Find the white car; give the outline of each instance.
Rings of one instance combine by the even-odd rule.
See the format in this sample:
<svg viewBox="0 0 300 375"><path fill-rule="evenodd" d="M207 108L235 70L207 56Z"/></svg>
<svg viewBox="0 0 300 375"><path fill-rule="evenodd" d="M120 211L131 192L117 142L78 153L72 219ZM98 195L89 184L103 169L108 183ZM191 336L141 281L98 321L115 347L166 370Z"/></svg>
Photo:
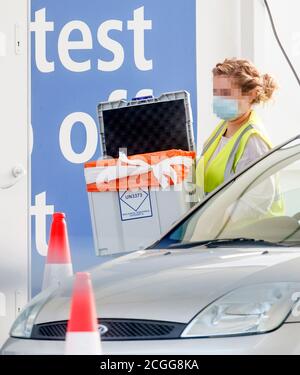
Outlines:
<svg viewBox="0 0 300 375"><path fill-rule="evenodd" d="M148 249L117 258L90 270L97 304L97 310L104 354L300 354L300 135L272 150L258 161L210 194L169 231L164 237ZM2 348L2 354L64 354L66 326L69 313L72 279L68 279L63 287L46 290L31 301L16 320L10 332L10 337ZM286 208L276 216L267 215L274 199L275 186L280 189L280 198Z"/></svg>

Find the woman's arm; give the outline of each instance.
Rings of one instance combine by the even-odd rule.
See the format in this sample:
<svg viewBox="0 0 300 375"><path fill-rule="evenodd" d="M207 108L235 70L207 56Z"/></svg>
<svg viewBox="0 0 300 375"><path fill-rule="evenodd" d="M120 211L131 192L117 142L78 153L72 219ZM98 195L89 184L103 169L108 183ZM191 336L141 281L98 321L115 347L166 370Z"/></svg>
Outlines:
<svg viewBox="0 0 300 375"><path fill-rule="evenodd" d="M267 212L273 202L275 195L275 182L273 177L269 177L254 187L249 189L240 199L233 213L231 220L233 222L243 219L254 218L258 218ZM263 140L257 135L253 135L249 137L244 153L238 163L236 169L236 173L244 169L251 163L265 154L269 149ZM234 175L234 172L230 173Z"/></svg>
<svg viewBox="0 0 300 375"><path fill-rule="evenodd" d="M231 171L231 175L239 172L243 170L251 163L262 156L269 151L269 149L265 142L258 136L258 135L254 134L249 137L247 144L246 144L244 152L239 161L236 167L236 171Z"/></svg>

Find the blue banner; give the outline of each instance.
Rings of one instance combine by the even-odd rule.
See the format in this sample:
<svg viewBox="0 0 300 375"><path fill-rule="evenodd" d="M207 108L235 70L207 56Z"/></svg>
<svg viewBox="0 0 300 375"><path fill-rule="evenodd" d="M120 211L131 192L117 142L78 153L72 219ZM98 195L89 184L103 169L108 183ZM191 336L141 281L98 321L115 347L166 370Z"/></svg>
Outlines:
<svg viewBox="0 0 300 375"><path fill-rule="evenodd" d="M85 1L75 0L32 0L31 28L32 58L32 121L33 137L32 160L32 260L32 295L40 291L52 212L61 211L66 213L74 270L83 270L102 262L103 258L96 257L93 245L91 224L83 168L83 163L100 157L100 143L96 107L100 101L141 96L151 94L158 97L161 93L185 89L190 92L195 124L196 116L196 49L195 0L89 0Z"/></svg>

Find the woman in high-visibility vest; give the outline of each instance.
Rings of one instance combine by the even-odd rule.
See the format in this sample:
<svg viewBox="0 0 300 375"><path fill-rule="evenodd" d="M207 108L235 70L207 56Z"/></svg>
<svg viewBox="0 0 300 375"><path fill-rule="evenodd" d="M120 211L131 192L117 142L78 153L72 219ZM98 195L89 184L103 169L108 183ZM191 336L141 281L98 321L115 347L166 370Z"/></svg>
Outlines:
<svg viewBox="0 0 300 375"><path fill-rule="evenodd" d="M242 170L249 164L270 150L273 146L271 142L261 131L262 123L254 109L254 105L266 102L271 99L277 86L273 78L268 74L261 75L255 66L249 60L225 59L223 63L218 63L213 70L213 111L221 120L204 144L200 159L197 164L196 173L196 180L201 196L208 194L234 174ZM272 208L281 212L282 204L278 201Z"/></svg>

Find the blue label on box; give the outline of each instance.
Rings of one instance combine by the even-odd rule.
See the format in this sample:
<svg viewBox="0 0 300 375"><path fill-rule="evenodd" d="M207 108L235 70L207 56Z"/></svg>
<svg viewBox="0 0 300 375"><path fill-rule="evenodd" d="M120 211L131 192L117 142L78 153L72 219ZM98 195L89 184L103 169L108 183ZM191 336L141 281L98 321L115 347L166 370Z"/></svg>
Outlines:
<svg viewBox="0 0 300 375"><path fill-rule="evenodd" d="M134 191L123 191L119 192L119 199L121 219L122 221L152 217L152 211L151 200L149 190L144 188L145 189L141 189Z"/></svg>

